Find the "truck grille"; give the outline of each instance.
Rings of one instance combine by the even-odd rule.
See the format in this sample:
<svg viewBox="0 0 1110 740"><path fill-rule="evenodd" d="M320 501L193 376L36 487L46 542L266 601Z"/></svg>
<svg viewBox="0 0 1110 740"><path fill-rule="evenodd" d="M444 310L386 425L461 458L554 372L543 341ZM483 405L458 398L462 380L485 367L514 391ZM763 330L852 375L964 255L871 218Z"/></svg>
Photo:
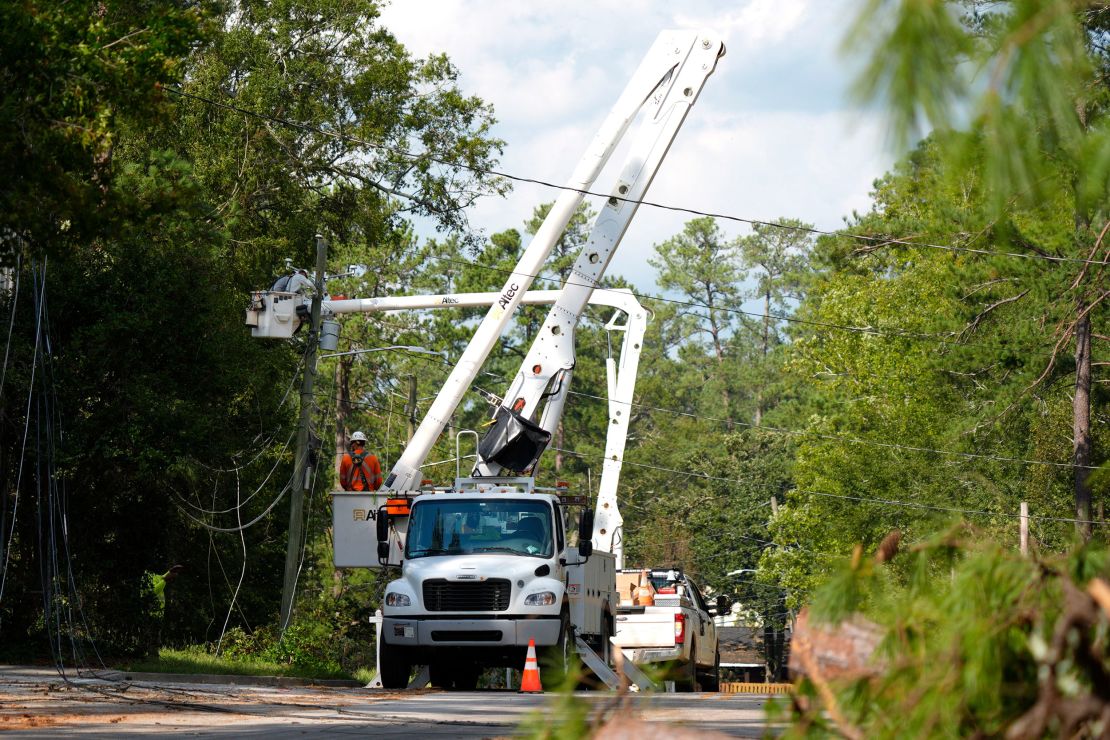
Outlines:
<svg viewBox="0 0 1110 740"><path fill-rule="evenodd" d="M511 588L510 581L506 579L490 579L480 582L450 582L444 579L431 579L423 581L423 596L425 608L430 611L457 611L462 612L475 611L505 611L509 607Z"/></svg>

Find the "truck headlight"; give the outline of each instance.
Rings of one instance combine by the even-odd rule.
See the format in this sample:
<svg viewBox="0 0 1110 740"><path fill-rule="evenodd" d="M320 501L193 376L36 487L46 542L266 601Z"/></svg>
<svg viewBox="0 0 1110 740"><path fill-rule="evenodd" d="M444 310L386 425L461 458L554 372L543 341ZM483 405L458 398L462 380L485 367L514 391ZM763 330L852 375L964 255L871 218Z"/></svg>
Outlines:
<svg viewBox="0 0 1110 740"><path fill-rule="evenodd" d="M556 595L552 592L547 591L528 595L523 603L527 606L550 606L556 604Z"/></svg>
<svg viewBox="0 0 1110 740"><path fill-rule="evenodd" d="M386 595L386 605L393 607L407 607L411 605L411 598L407 595L394 592L391 592Z"/></svg>

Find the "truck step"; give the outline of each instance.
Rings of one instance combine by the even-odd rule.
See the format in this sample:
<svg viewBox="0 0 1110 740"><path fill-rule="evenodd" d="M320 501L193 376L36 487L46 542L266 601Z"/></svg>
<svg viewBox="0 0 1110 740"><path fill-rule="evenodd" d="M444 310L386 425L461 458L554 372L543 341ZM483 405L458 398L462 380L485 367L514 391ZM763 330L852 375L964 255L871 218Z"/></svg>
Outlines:
<svg viewBox="0 0 1110 740"><path fill-rule="evenodd" d="M575 636L575 644L578 652L584 664L611 690L617 690L620 686L620 678L590 646L580 637Z"/></svg>
<svg viewBox="0 0 1110 740"><path fill-rule="evenodd" d="M620 650L623 659L620 664L622 670L632 683L641 690L658 690L660 687L649 678L633 661L633 651L628 649L621 650L614 645L613 649Z"/></svg>
<svg viewBox="0 0 1110 740"><path fill-rule="evenodd" d="M580 637L575 637L576 648L584 664L611 690L618 690L621 682L620 676ZM620 668L631 683L631 690L655 690L660 688L632 662L631 651L621 651L624 660L620 661ZM618 649L614 646L610 649Z"/></svg>

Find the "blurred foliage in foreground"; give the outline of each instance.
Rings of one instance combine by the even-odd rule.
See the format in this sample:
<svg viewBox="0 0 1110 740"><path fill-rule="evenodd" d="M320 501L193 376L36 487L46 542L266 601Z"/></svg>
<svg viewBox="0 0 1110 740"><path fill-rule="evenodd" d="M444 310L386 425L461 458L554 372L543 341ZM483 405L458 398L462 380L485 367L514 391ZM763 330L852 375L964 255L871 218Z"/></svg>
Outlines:
<svg viewBox="0 0 1110 740"><path fill-rule="evenodd" d="M869 666L851 675L833 678L808 669L788 710L792 725L786 737L823 737L833 732L848 737L1105 737L1110 730L1110 550L1085 546L1065 555L1023 557L981 537L977 529L962 524L897 556L897 537L889 537L871 559L858 548L850 562L816 593L811 612L815 621L831 625L860 614L881 626L882 636Z"/></svg>

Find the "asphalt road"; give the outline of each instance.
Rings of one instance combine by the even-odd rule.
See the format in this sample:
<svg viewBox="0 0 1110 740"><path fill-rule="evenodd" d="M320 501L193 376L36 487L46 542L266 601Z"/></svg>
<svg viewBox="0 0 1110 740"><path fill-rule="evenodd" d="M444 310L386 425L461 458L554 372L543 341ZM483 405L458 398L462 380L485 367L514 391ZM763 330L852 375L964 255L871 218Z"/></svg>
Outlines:
<svg viewBox="0 0 1110 740"><path fill-rule="evenodd" d="M60 733L90 738L153 737L167 734L212 737L294 738L352 735L392 738L504 737L528 734L529 723L552 724L576 712L596 728L614 719L643 721L675 738L685 729L698 737L710 737L714 732L737 737L761 737L767 730L762 709L767 697L717 694L628 694L578 692L572 698L553 694L525 695L504 691L450 692L423 690L400 692L329 686L267 686L185 683L180 680L126 681L117 676L60 678L55 672L0 667L0 731L5 737L32 738L56 737Z"/></svg>

